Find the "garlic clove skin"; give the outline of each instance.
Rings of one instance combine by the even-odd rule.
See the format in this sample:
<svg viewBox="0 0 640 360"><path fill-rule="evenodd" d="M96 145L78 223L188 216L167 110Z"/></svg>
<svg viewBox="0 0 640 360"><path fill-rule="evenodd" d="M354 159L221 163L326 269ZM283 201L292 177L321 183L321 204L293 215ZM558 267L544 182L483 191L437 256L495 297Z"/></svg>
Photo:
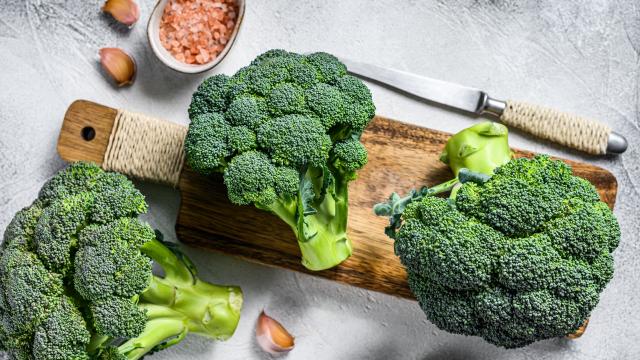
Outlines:
<svg viewBox="0 0 640 360"><path fill-rule="evenodd" d="M275 355L290 352L295 346L294 342L295 338L277 321L267 315L262 311L258 318L256 329L256 339L261 348L266 352Z"/></svg>
<svg viewBox="0 0 640 360"><path fill-rule="evenodd" d="M120 87L133 84L136 74L136 64L132 57L122 50L118 48L103 48L99 50L100 62L103 68L116 83Z"/></svg>
<svg viewBox="0 0 640 360"><path fill-rule="evenodd" d="M587 318L583 323L576 331L572 333L567 335L566 337L573 340L580 338L584 333L586 330L589 323L589 318Z"/></svg>
<svg viewBox="0 0 640 360"><path fill-rule="evenodd" d="M103 6L101 10L111 15L114 19L123 24L129 27L133 26L138 20L140 16L140 12L139 8L137 4L134 0L107 0Z"/></svg>

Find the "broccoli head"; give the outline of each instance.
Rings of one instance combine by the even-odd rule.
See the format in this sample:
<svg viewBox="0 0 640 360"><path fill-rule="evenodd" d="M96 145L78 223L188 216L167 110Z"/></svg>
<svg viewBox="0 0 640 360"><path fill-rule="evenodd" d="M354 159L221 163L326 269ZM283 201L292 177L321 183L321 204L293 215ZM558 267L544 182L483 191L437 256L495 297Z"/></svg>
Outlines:
<svg viewBox="0 0 640 360"><path fill-rule="evenodd" d="M437 197L426 191L418 193L404 203L397 222L388 231L395 240L395 251L408 273L409 285L429 319L441 329L459 334L481 336L490 343L508 348L521 347L536 341L571 334L583 324L599 301L599 295L613 276L613 252L618 244L620 236L619 226L609 207L601 201L595 188L587 181L573 175L569 165L544 155L532 158L512 159L495 168L490 178L461 167L449 198ZM505 142L503 151L486 144L485 151L474 152L479 166L504 161L501 157L509 148ZM397 196L394 201L377 206L378 213L393 217L391 210L400 200ZM451 154L465 153L464 147L449 142L444 157L451 159Z"/></svg>
<svg viewBox="0 0 640 360"><path fill-rule="evenodd" d="M61 171L44 185L37 200L31 206L19 211L6 229L0 255L0 347L16 359L60 360L73 359L139 359L147 354L177 343L189 332L222 340L232 335L238 322L243 295L237 287L212 285L197 277L193 265L171 244L162 242L157 233L136 217L148 209L143 196L125 176L115 173L105 172L94 164L76 163ZM155 276L151 271L154 262L164 270L164 276Z"/></svg>
<svg viewBox="0 0 640 360"><path fill-rule="evenodd" d="M188 166L202 174L222 173L230 201L239 205L254 205L275 214L292 227L300 245L303 265L311 270L321 270L335 266L351 255L351 244L346 234L348 195L348 183L356 178L356 172L367 163L367 151L360 142L360 136L374 115L375 109L369 90L362 81L347 74L345 66L330 54L322 53L302 55L279 50L269 50L232 76L216 75L205 80L194 93L188 112L191 121L185 142L185 149Z"/></svg>

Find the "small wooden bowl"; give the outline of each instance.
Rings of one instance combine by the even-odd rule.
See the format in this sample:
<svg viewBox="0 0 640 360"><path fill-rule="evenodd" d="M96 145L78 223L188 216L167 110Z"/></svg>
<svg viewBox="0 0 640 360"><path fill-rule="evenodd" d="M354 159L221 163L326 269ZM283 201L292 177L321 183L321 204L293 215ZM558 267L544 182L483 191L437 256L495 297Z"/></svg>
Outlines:
<svg viewBox="0 0 640 360"><path fill-rule="evenodd" d="M173 70L183 73L194 74L203 72L211 69L221 62L227 54L234 43L238 33L239 29L244 17L245 9L245 0L236 0L238 7L238 13L236 17L235 25L230 37L226 45L220 54L213 60L204 64L187 64L179 61L163 47L159 37L160 22L163 14L164 9L169 0L159 0L155 6L148 21L147 28L148 41L155 55L160 61Z"/></svg>

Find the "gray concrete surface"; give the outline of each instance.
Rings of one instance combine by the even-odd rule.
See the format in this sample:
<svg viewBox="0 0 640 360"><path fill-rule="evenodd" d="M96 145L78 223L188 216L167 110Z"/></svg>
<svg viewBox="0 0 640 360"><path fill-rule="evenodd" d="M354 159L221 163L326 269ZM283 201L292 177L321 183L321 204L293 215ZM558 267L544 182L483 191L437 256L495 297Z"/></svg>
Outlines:
<svg viewBox="0 0 640 360"><path fill-rule="evenodd" d="M640 5L634 0L573 0L377 1L249 0L245 21L237 43L225 61L209 74L192 76L176 74L157 61L147 45L144 28L154 0L141 0L142 20L130 31L120 31L99 11L99 0L0 0L0 228L4 228L17 210L30 203L45 180L64 165L54 150L64 110L73 100L81 98L161 116L184 124L191 92L206 75L233 72L267 48L282 48L302 52L322 50L351 58L480 87L501 98L509 97L537 102L606 121L630 140L630 150L622 157L598 158L586 157L514 132L510 141L516 146L593 163L611 170L620 182L616 211L622 227L622 241L615 254L617 272L592 315L588 331L579 341L551 340L507 352L476 338L447 334L428 322L416 303L291 272L263 267L217 254L187 249L207 280L242 285L246 298L243 318L235 336L227 342L212 343L193 336L179 345L152 357L156 359L264 359L253 338L255 317L264 308L297 335L297 346L287 359L640 359L640 298L638 291L640 272L638 207L640 198L639 117ZM371 85L379 114L446 131L457 131L477 120L439 109ZM115 89L104 79L97 63L97 48L119 46L133 53L140 67L137 82L131 88ZM160 186L140 183L151 205L147 220L174 239L173 229L179 200L178 192Z"/></svg>

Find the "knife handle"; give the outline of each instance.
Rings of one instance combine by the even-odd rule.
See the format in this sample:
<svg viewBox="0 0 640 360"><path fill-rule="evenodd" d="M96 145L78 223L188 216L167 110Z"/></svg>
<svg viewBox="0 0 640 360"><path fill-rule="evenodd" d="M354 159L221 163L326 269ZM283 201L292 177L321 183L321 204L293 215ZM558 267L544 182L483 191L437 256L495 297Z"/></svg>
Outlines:
<svg viewBox="0 0 640 360"><path fill-rule="evenodd" d="M58 141L57 149L63 160L70 161L92 161L109 171L116 171L139 180L169 185L175 187L179 185L185 155L183 149L183 145L187 130L185 126L125 110L119 110L85 100L76 100L69 107L65 115Z"/></svg>
<svg viewBox="0 0 640 360"><path fill-rule="evenodd" d="M500 116L500 121L509 126L515 127L541 138L549 140L574 149L597 155L609 153L623 153L627 147L626 139L620 135L612 131L610 127L600 122L549 108L518 101L507 100L504 110Z"/></svg>

